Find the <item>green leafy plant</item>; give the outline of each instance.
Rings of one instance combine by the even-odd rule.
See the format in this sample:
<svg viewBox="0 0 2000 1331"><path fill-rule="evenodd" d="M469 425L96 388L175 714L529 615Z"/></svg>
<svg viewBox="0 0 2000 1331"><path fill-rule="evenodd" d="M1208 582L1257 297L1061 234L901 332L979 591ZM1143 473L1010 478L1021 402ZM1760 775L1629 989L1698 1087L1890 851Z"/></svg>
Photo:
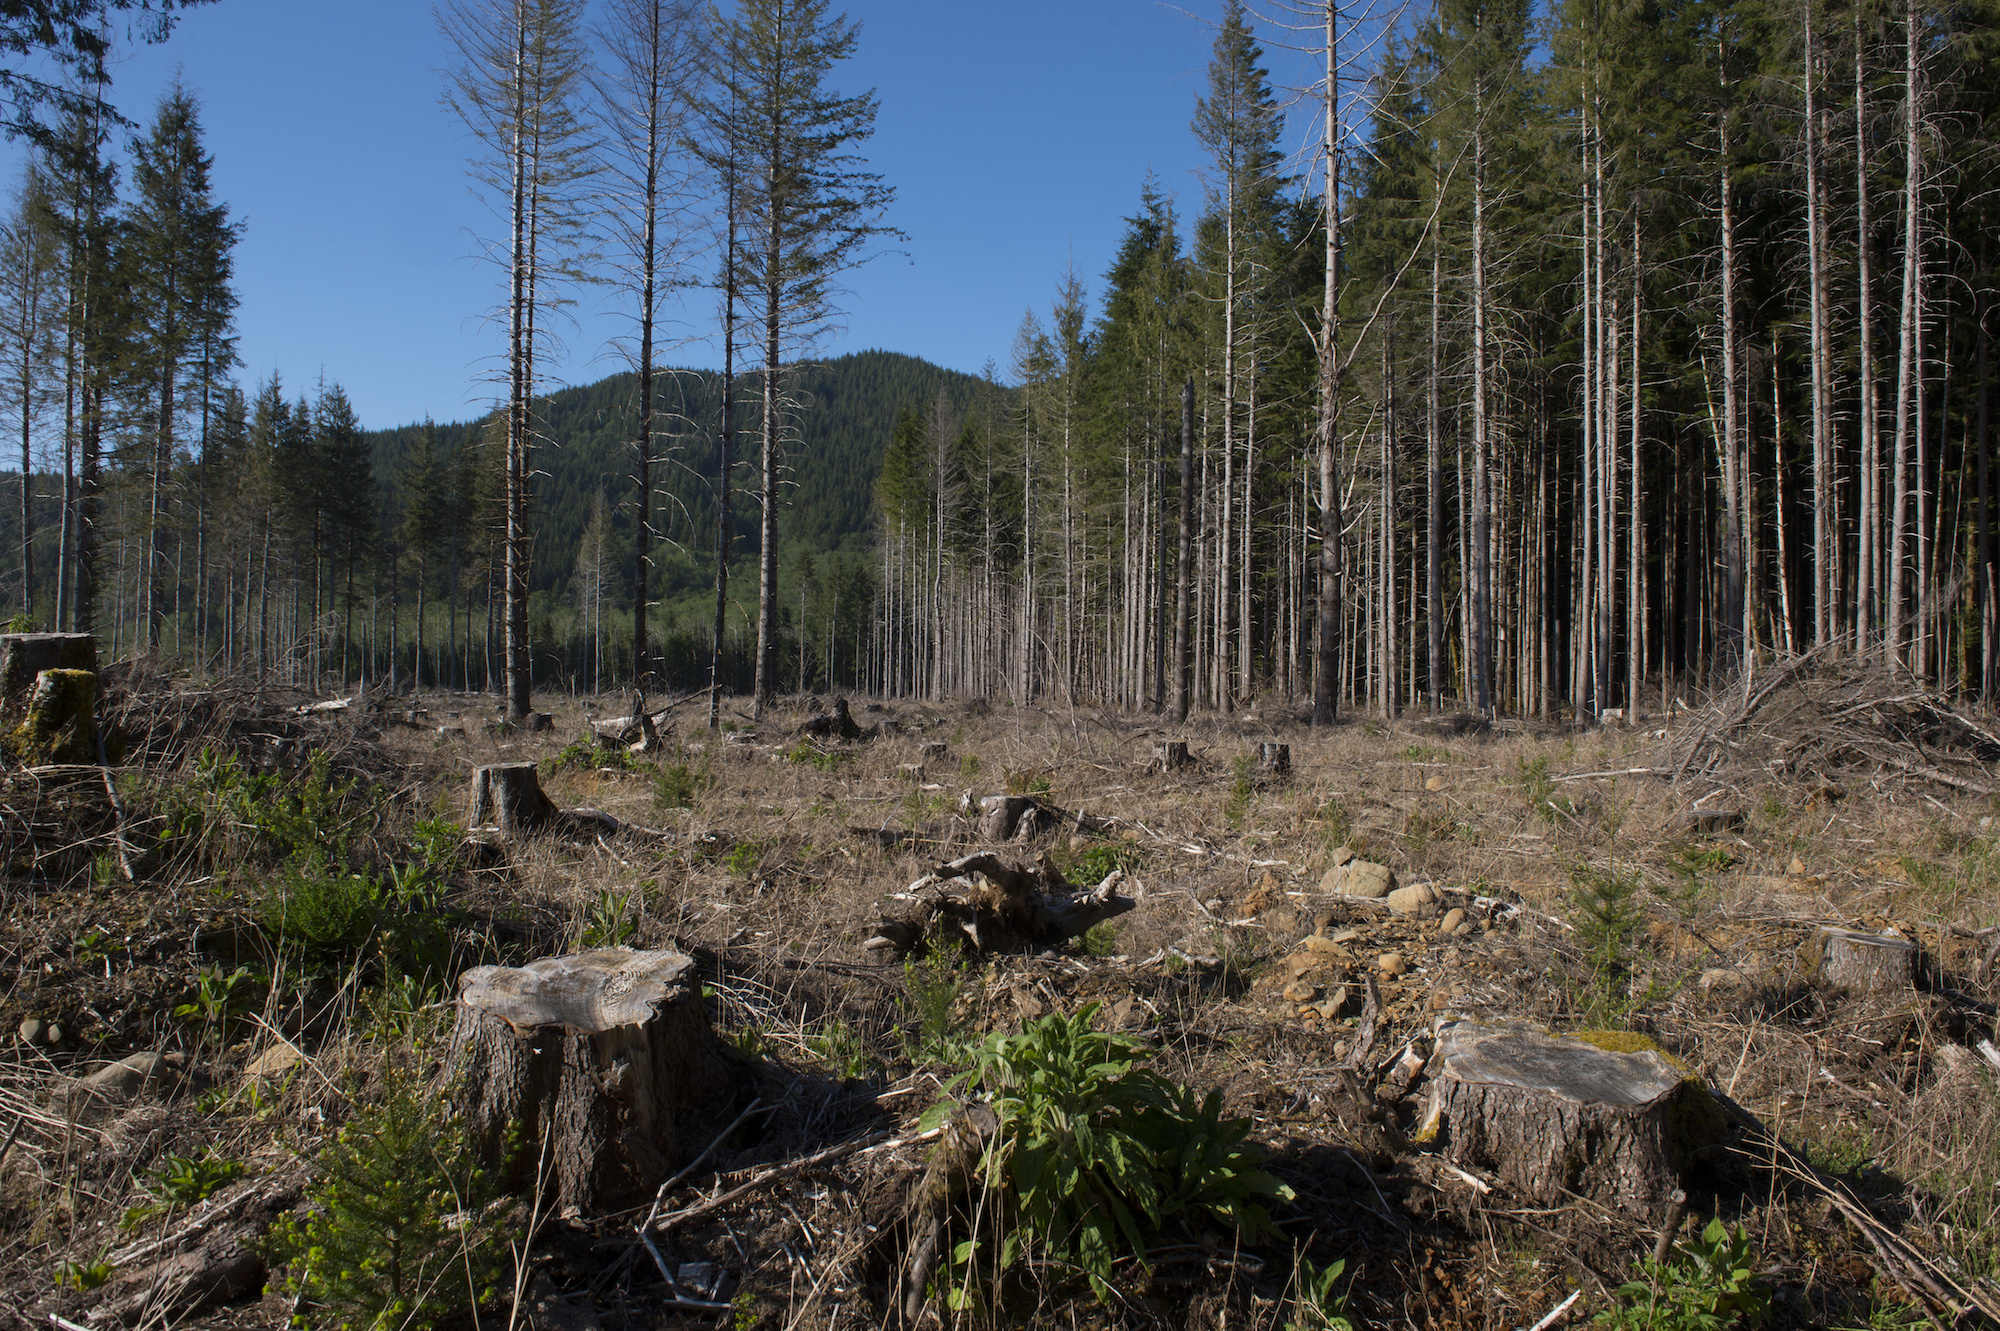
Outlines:
<svg viewBox="0 0 2000 1331"><path fill-rule="evenodd" d="M627 916L636 892L629 890L622 893L606 890L587 909L578 943L581 949L620 947L627 943L637 931L637 921Z"/></svg>
<svg viewBox="0 0 2000 1331"><path fill-rule="evenodd" d="M205 1150L200 1156L166 1155L156 1170L141 1185L148 1195L148 1200L127 1210L121 1221L122 1228L132 1229L155 1217L183 1210L196 1205L245 1173L244 1165Z"/></svg>
<svg viewBox="0 0 2000 1331"><path fill-rule="evenodd" d="M1754 1259L1747 1225L1732 1230L1719 1219L1712 1219L1698 1239L1677 1246L1664 1262L1648 1258L1640 1263L1641 1278L1623 1284L1616 1292L1616 1304L1595 1316L1592 1324L1618 1331L1720 1331L1731 1327L1756 1328L1769 1313L1769 1297L1754 1285Z"/></svg>
<svg viewBox="0 0 2000 1331"><path fill-rule="evenodd" d="M969 783L977 778L981 768L981 761L977 753L963 753L960 758L959 767L959 776L961 781Z"/></svg>
<svg viewBox="0 0 2000 1331"><path fill-rule="evenodd" d="M756 871L765 848L760 840L746 839L733 845L723 859L724 867L733 876L748 876Z"/></svg>
<svg viewBox="0 0 2000 1331"><path fill-rule="evenodd" d="M654 779L654 798L658 808L694 808L699 800L718 783L705 754L697 764L691 765L683 761L661 766Z"/></svg>
<svg viewBox="0 0 2000 1331"><path fill-rule="evenodd" d="M1529 810L1544 824L1554 826L1562 815L1573 814L1574 809L1567 797L1556 795L1554 783L1548 774L1549 760L1548 755L1537 755L1531 759L1521 759L1516 770L1516 778Z"/></svg>
<svg viewBox="0 0 2000 1331"><path fill-rule="evenodd" d="M622 746L604 747L592 736L574 740L541 764L541 771L545 776L564 770L610 770L640 772L652 770L653 765Z"/></svg>
<svg viewBox="0 0 2000 1331"><path fill-rule="evenodd" d="M1348 1293L1337 1285L1345 1269L1345 1260L1337 1260L1320 1269L1302 1256L1297 1264L1292 1314L1286 1324L1286 1331L1354 1331L1354 1323L1347 1314Z"/></svg>
<svg viewBox="0 0 2000 1331"><path fill-rule="evenodd" d="M207 966L199 973L196 992L189 999L173 1007L173 1015L181 1020L200 1025L219 1043L227 1043L227 1028L232 1019L257 1005L255 992L262 978L255 975L248 966L239 966L226 976L220 966Z"/></svg>
<svg viewBox="0 0 2000 1331"><path fill-rule="evenodd" d="M319 1314L314 1319L336 1327L426 1331L496 1297L504 1260L504 1210L497 1188L476 1162L470 1132L450 1108L451 1096L434 1095L416 1072L387 1067L380 1098L361 1104L318 1156L306 1210L281 1216L265 1242L265 1255L274 1267L285 1267L284 1288Z"/></svg>
<svg viewBox="0 0 2000 1331"><path fill-rule="evenodd" d="M1032 1250L1045 1259L1081 1270L1100 1299L1111 1299L1113 1264L1127 1254L1145 1265L1146 1236L1169 1222L1220 1222L1252 1241L1275 1233L1263 1203L1292 1197L1288 1188L1261 1168L1264 1152L1248 1139L1249 1121L1222 1117L1219 1092L1205 1098L1143 1066L1151 1050L1137 1037L1092 1029L1097 1005L1088 1004L1071 1017L1058 1014L1024 1024L1019 1034L994 1033L977 1048L974 1066L951 1083L953 1089L977 1087L985 1092L1000 1122L979 1166L987 1190L1005 1189L1010 1220L993 1248L972 1237L954 1246L953 1306L966 1305L982 1258L996 1278Z"/></svg>
<svg viewBox="0 0 2000 1331"><path fill-rule="evenodd" d="M808 742L802 740L785 754L787 761L793 764L810 767L824 773L831 773L844 763L850 761L854 755L846 751L822 749Z"/></svg>
<svg viewBox="0 0 2000 1331"><path fill-rule="evenodd" d="M1065 877L1073 883L1084 886L1095 886L1116 869L1123 869L1129 872L1138 867L1143 857L1136 847L1115 843L1101 843L1090 847L1069 857L1066 864L1059 858Z"/></svg>
<svg viewBox="0 0 2000 1331"><path fill-rule="evenodd" d="M1321 825L1322 838L1329 848L1344 845L1351 845L1354 829L1351 814L1342 800L1337 797L1330 797L1321 806L1317 815Z"/></svg>
<svg viewBox="0 0 2000 1331"><path fill-rule="evenodd" d="M1098 959L1108 959L1118 954L1119 946L1116 926L1107 921L1090 927L1082 936L1081 945L1085 954Z"/></svg>
<svg viewBox="0 0 2000 1331"><path fill-rule="evenodd" d="M1257 789L1254 758L1247 754L1238 754L1232 760L1232 779L1230 793L1223 810L1224 819L1231 829L1240 831Z"/></svg>
<svg viewBox="0 0 2000 1331"><path fill-rule="evenodd" d="M949 944L935 940L923 956L905 962L905 1026L903 1030L904 1051L911 1062L920 1065L956 1062L961 1058L967 1022L959 1015L959 1003L967 981L957 953Z"/></svg>
<svg viewBox="0 0 2000 1331"><path fill-rule="evenodd" d="M817 1029L807 1035L807 1045L817 1060L844 1078L863 1079L872 1071L874 1064L865 1042L854 1028L841 1020L830 1018Z"/></svg>
<svg viewBox="0 0 2000 1331"><path fill-rule="evenodd" d="M412 841L420 863L438 875L448 875L461 867L465 832L453 821L443 818L418 820L412 830Z"/></svg>
<svg viewBox="0 0 2000 1331"><path fill-rule="evenodd" d="M108 1259L109 1248L89 1263L67 1260L58 1263L56 1270L57 1287L86 1292L99 1288L109 1281L115 1269Z"/></svg>

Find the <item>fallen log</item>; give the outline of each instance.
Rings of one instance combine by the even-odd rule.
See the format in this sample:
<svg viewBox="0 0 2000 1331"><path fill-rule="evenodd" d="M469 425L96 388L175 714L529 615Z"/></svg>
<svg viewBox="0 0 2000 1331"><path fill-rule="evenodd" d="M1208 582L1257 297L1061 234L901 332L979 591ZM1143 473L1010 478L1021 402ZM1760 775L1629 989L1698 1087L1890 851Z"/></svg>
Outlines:
<svg viewBox="0 0 2000 1331"><path fill-rule="evenodd" d="M482 1156L517 1186L531 1185L540 1174L552 1181L558 1210L572 1207L591 1215L645 1201L680 1162L682 1118L727 1101L733 1089L728 1067L713 1037L691 958L676 952L637 952L615 947L544 960L519 968L479 966L463 974L449 1056L455 1092Z"/></svg>
<svg viewBox="0 0 2000 1331"><path fill-rule="evenodd" d="M1136 901L1117 892L1126 875L1117 869L1087 891L1068 882L1045 855L1033 866L1012 865L989 852L978 852L938 866L894 899L917 904L913 912L877 920L863 946L868 951L892 951L900 957L918 949L926 937L937 930L964 938L974 949L985 951L1034 950L1058 944L1134 908Z"/></svg>

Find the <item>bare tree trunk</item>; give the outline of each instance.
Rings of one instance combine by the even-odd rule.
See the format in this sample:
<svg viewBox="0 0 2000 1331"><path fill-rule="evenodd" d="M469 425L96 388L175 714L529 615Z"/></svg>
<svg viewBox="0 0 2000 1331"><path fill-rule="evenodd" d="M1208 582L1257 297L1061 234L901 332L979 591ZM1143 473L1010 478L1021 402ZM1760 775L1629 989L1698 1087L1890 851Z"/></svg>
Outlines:
<svg viewBox="0 0 2000 1331"><path fill-rule="evenodd" d="M1873 332L1872 279L1872 233L1869 208L1864 32L1861 5L1854 9L1854 76L1857 198L1856 241L1858 290L1857 313L1860 482L1860 505L1856 581L1856 624L1857 650L1866 656L1874 650L1878 628L1877 612L1883 576L1881 565L1881 487Z"/></svg>
<svg viewBox="0 0 2000 1331"><path fill-rule="evenodd" d="M1441 245L1433 228L1429 343L1427 361L1427 509L1426 536L1427 665L1432 714L1441 712L1444 681L1444 476L1440 394Z"/></svg>
<svg viewBox="0 0 2000 1331"><path fill-rule="evenodd" d="M1819 59L1814 22L1814 0L1805 0L1805 115L1806 199L1810 292L1814 572L1812 594L1814 609L1812 641L1817 646L1831 642L1835 634L1837 587L1836 578L1838 520L1833 457L1830 329L1828 323L1824 186L1820 162L1821 140L1817 94ZM1781 511L1778 527L1782 535L1783 517Z"/></svg>
<svg viewBox="0 0 2000 1331"><path fill-rule="evenodd" d="M1641 688L1647 665L1645 578L1643 530L1644 481L1641 452L1641 311L1642 299L1640 223L1635 211L1632 227L1630 430L1630 453L1628 615L1628 675L1626 701L1628 721L1637 720Z"/></svg>
<svg viewBox="0 0 2000 1331"><path fill-rule="evenodd" d="M1489 430L1488 292L1486 284L1485 171L1482 85L1475 87L1473 146L1472 323L1473 361L1473 443L1471 507L1473 575L1473 590L1469 648L1473 707L1482 715L1492 714L1491 623L1490 497L1488 476Z"/></svg>
<svg viewBox="0 0 2000 1331"><path fill-rule="evenodd" d="M1183 383L1181 397L1180 497L1173 659L1175 675L1173 709L1176 722L1184 725L1189 714L1192 679L1192 660L1190 636L1190 581L1192 573L1193 475L1194 386L1191 374Z"/></svg>
<svg viewBox="0 0 2000 1331"><path fill-rule="evenodd" d="M1990 453L1989 421L1991 381L1987 320L1992 308L1984 286L1976 295L1976 371L1978 379L1976 414L1976 438L1978 489L1977 540L1977 589L1981 634L1981 695L1991 704L1996 690L1996 633L2000 633L2000 613L1996 613L1994 555L1991 524ZM1988 236L1981 232L1979 264L1982 283L1988 271Z"/></svg>
<svg viewBox="0 0 2000 1331"><path fill-rule="evenodd" d="M1918 361L1918 325L1922 316L1920 302L1921 271L1919 219L1920 197L1920 153L1917 105L1917 24L1914 0L1906 6L1905 178L1902 293L1900 306L1896 422L1891 488L1892 503L1889 567L1886 581L1888 650L1893 660L1906 661L1921 675L1924 663L1907 658L1904 640L1907 594L1909 475L1914 432L1921 430L1921 367Z"/></svg>
<svg viewBox="0 0 2000 1331"><path fill-rule="evenodd" d="M1719 137L1721 248L1721 362L1723 411L1721 451L1725 486L1724 579L1722 614L1723 647L1726 661L1733 665L1742 652L1746 627L1745 524L1742 497L1744 491L1741 422L1738 394L1737 339L1735 309L1735 246L1732 178L1729 159L1728 112L1726 105L1720 113ZM1726 61L1722 38L1718 37L1719 57ZM1724 88L1729 88L1725 65Z"/></svg>
<svg viewBox="0 0 2000 1331"><path fill-rule="evenodd" d="M1337 0L1327 0L1325 15L1325 102L1324 107L1325 239L1323 303L1319 353L1320 388L1319 421L1320 542L1317 665L1312 722L1315 726L1330 725L1337 719L1341 620L1339 549L1342 525L1337 481L1339 345L1338 272L1340 253L1337 28Z"/></svg>
<svg viewBox="0 0 2000 1331"><path fill-rule="evenodd" d="M528 532L527 528L529 396L532 390L532 343L528 332L530 271L534 260L529 219L529 155L525 126L528 26L524 16L517 16L513 100L516 115L510 149L511 183L511 240L509 314L509 404L505 467L505 664L507 679L507 717L514 721L525 721L531 710L531 666L527 621Z"/></svg>

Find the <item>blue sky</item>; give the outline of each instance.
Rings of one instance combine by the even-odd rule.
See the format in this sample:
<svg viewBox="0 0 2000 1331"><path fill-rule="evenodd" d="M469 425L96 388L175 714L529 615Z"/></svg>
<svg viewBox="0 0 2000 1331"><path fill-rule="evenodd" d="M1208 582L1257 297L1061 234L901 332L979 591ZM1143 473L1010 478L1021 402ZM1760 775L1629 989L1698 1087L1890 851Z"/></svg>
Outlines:
<svg viewBox="0 0 2000 1331"><path fill-rule="evenodd" d="M463 417L484 404L497 333L480 318L498 299L497 273L470 258L492 218L466 188L464 130L438 100L448 55L425 0L223 0L187 14L167 45L133 52L115 72L114 101L142 123L177 70L200 98L218 195L246 227L237 255L241 376L247 385L277 369L293 392L325 375L344 384L367 426ZM848 278L846 330L824 340L821 355L881 346L974 373L990 358L1005 376L1013 335L1026 309L1046 310L1059 276L1072 261L1094 296L1150 168L1187 213L1200 206L1199 152L1187 128L1203 79L1219 0L1184 9L1143 0L852 0L846 11L864 24L858 54L836 76L841 92L876 87L882 110L866 154L899 193L888 220L909 235L905 255L885 254ZM567 382L588 383L618 368L606 345L627 326L599 295L586 291L564 336L570 355L558 371ZM692 342L670 360L710 365L713 347ZM1270 63L1281 84L1297 63L1278 52Z"/></svg>

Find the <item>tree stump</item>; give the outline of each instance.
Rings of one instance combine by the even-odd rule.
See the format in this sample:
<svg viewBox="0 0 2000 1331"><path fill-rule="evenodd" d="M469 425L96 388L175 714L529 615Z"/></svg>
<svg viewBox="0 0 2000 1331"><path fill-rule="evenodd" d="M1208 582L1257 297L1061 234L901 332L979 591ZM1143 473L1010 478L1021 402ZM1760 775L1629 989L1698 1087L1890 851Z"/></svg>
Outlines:
<svg viewBox="0 0 2000 1331"><path fill-rule="evenodd" d="M1289 775L1291 768L1289 744L1266 742L1259 745L1257 768L1261 774L1274 776Z"/></svg>
<svg viewBox="0 0 2000 1331"><path fill-rule="evenodd" d="M926 764L933 762L941 762L947 759L949 751L949 745L942 741L926 741L919 746L919 760Z"/></svg>
<svg viewBox="0 0 2000 1331"><path fill-rule="evenodd" d="M95 716L97 677L94 671L85 669L46 669L37 676L26 700L22 722L7 735L7 747L26 765L96 763L98 734Z"/></svg>
<svg viewBox="0 0 2000 1331"><path fill-rule="evenodd" d="M540 787L535 763L508 763L474 768L471 785L469 828L497 826L503 835L512 836L534 833L551 827L559 820L559 812Z"/></svg>
<svg viewBox="0 0 2000 1331"><path fill-rule="evenodd" d="M31 633L0 635L0 714L18 718L27 703L29 693L42 672L49 670L78 670L96 673L95 637L87 634Z"/></svg>
<svg viewBox="0 0 2000 1331"><path fill-rule="evenodd" d="M1566 1205L1574 1192L1643 1220L1656 1216L1696 1152L1722 1139L1727 1121L1705 1086L1673 1065L1644 1038L1616 1032L1598 1042L1573 1036L1554 1036L1528 1028L1457 1021L1442 1027L1431 1067L1429 1102L1419 1140L1430 1135L1452 1162L1490 1168L1536 1205Z"/></svg>
<svg viewBox="0 0 2000 1331"><path fill-rule="evenodd" d="M1014 837L1024 817L1040 806L1030 797L1001 794L979 798L977 832L982 839L995 842L1006 841Z"/></svg>
<svg viewBox="0 0 2000 1331"><path fill-rule="evenodd" d="M1857 993L1892 993L1909 991L1914 985L1917 950L1915 943L1894 934L1870 934L1823 925L1806 946L1816 954L1808 957L1809 966L1822 986Z"/></svg>
<svg viewBox="0 0 2000 1331"><path fill-rule="evenodd" d="M727 1065L714 1042L691 958L676 952L636 952L616 947L539 961L522 968L480 966L463 974L450 1054L457 1098L484 1156L516 1187L532 1186L545 1169L556 1212L572 1206L590 1216L646 1201L679 1163L682 1151L681 1119L697 1109L718 1107L731 1098Z"/></svg>
<svg viewBox="0 0 2000 1331"><path fill-rule="evenodd" d="M1149 766L1155 772L1165 773L1182 769L1190 764L1189 746L1185 741L1154 741Z"/></svg>

